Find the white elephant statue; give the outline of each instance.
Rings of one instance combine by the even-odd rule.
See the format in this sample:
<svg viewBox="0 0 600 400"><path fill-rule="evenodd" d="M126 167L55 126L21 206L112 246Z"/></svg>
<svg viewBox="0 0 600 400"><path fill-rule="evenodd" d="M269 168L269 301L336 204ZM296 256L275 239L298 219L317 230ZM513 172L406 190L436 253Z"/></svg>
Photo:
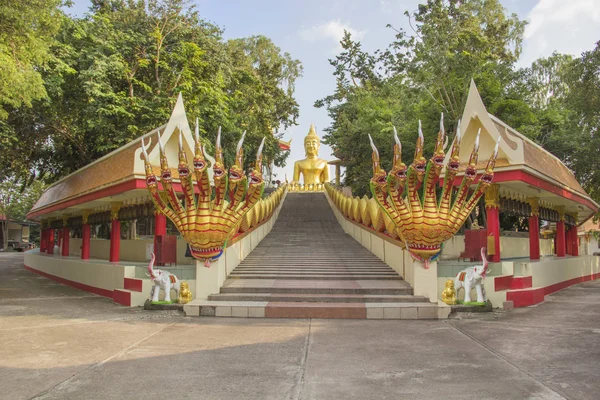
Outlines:
<svg viewBox="0 0 600 400"><path fill-rule="evenodd" d="M471 302L470 292L473 287L475 287L477 294L477 302L483 302L487 301L485 290L483 286L483 280L485 279L486 275L489 270L488 263L486 256L486 249L482 247L481 254L484 265L477 265L466 268L459 272L454 279L454 285L456 293L456 297L458 297L459 289L463 288L465 291L464 303Z"/></svg>
<svg viewBox="0 0 600 400"><path fill-rule="evenodd" d="M167 271L156 269L152 269L155 261L155 254L152 253L150 262L148 266L148 272L153 284L150 295L153 302L159 301L159 295L161 287L165 291L164 302L171 302L170 293L171 289L175 290L178 298L181 282L175 275Z"/></svg>

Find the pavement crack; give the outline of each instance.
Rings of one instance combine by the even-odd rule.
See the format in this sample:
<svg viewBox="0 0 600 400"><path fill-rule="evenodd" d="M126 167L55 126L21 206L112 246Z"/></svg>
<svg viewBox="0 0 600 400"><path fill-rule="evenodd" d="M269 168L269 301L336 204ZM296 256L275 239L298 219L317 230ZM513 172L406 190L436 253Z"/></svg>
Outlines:
<svg viewBox="0 0 600 400"><path fill-rule="evenodd" d="M299 370L296 374L296 378L292 387L288 393L287 400L299 400L302 398L302 394L304 387L305 383L305 379L306 365L312 339L312 317L309 321L308 330L303 348L303 353L300 362Z"/></svg>
<svg viewBox="0 0 600 400"><path fill-rule="evenodd" d="M65 388L82 374L92 371L100 367L114 359L123 356L139 345L143 342L160 333L167 328L176 323L184 317L182 317L163 326L152 333L149 334L113 355L99 362L86 367L69 378L60 382L52 387L30 398L30 400L39 399L43 399L49 394L54 391L61 390Z"/></svg>
<svg viewBox="0 0 600 400"><path fill-rule="evenodd" d="M490 346L486 344L473 335L465 331L457 326L451 322L447 322L451 327L461 334L467 337L492 354L505 362L540 385L551 392L555 394L562 399L569 399L565 395L550 387L531 374L526 370L521 369L521 368L511 361L505 356Z"/></svg>

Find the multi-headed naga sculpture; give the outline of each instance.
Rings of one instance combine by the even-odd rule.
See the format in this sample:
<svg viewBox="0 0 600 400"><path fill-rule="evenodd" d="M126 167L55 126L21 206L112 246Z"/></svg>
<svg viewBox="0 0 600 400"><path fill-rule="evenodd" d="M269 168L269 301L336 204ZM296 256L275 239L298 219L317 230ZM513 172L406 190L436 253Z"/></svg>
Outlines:
<svg viewBox="0 0 600 400"><path fill-rule="evenodd" d="M207 171L208 165L205 159L203 146L199 139L198 127L196 123L195 136L195 149L193 161L193 169L188 166L187 156L183 149L181 128L179 131L179 158L178 171L183 191L184 205L180 202L173 187L171 174L162 142L158 133L161 172L160 179L168 201L168 205L160 195L157 179L152 170L144 142L142 138L142 149L145 162L146 182L151 198L158 210L172 221L190 246L192 257L206 261L204 266L209 267L211 261L220 257L228 241L233 235L245 215L261 198L264 187L262 172L262 151L264 144L264 138L259 147L254 168L247 177L243 170L243 149L244 133L237 146L234 166L230 167L228 175L224 166L220 139L221 133L219 128L215 149L215 162L213 166L215 195L211 200L212 191ZM198 196L194 194L192 171L199 191Z"/></svg>
<svg viewBox="0 0 600 400"><path fill-rule="evenodd" d="M379 153L369 134L370 143L372 147L373 177L370 182L371 190L376 201L393 222L399 239L404 242L408 251L416 260L424 262L425 268L440 254L442 243L452 237L464 223L493 180L493 174L500 138L474 191L469 198L469 190L476 177L480 129L457 195L453 197L453 182L458 172L460 164L459 152L460 142L460 123L455 137L445 175L440 201L438 202L436 188L443 167L445 156L444 150L446 137L442 117L434 153L428 163L423 156L423 135L419 121L419 131L413 163L408 168L401 160L401 144L394 127L394 150L393 167L388 174L380 167Z"/></svg>

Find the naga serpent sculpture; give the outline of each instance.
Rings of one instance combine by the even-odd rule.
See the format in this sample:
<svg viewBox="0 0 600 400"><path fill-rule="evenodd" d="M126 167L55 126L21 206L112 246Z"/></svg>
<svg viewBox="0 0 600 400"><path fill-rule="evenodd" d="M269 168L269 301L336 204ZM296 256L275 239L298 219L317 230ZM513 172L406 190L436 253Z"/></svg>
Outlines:
<svg viewBox="0 0 600 400"><path fill-rule="evenodd" d="M215 195L211 201L212 190L207 171L208 165L204 156L204 149L199 139L198 124L196 121L195 136L195 149L193 161L193 172L199 192L195 197L191 170L188 165L188 160L183 148L181 128L179 126L179 155L178 172L183 191L184 205L180 202L173 187L171 174L159 132L157 133L160 153L160 164L161 170L160 179L168 201L168 205L160 195L157 179L152 170L143 137L141 143L145 166L147 188L157 209L172 221L190 246L191 254L194 258L204 260L205 266L210 268L210 262L219 258L223 252L227 243L246 214L261 198L264 187L264 181L262 175L262 151L264 144L264 137L258 149L255 165L252 171L246 176L243 170L243 145L245 131L237 146L234 165L230 167L228 176L224 167L222 151L220 143L221 131L219 126L215 148L215 162L213 166Z"/></svg>
<svg viewBox="0 0 600 400"><path fill-rule="evenodd" d="M477 163L479 146L480 128L457 195L453 196L453 182L458 172L460 164L459 151L461 137L459 121L446 172L440 201L437 200L436 188L444 163L445 134L442 115L433 157L427 162L423 155L423 134L419 120L419 131L413 163L408 168L401 160L401 143L394 127L394 146L393 167L388 174L380 167L379 153L369 134L369 138L372 149L373 176L370 182L371 191L376 201L393 222L397 234L413 258L424 263L425 268L429 268L429 262L436 259L441 252L441 245L458 231L493 180L495 162L498 152L500 137L473 193L469 196L469 190L477 175ZM419 194L423 187L423 195Z"/></svg>

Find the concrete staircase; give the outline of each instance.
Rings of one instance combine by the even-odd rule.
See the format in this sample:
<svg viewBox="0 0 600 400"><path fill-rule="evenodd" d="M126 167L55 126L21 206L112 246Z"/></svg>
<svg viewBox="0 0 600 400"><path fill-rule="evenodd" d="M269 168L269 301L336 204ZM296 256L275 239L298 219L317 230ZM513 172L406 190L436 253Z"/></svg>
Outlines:
<svg viewBox="0 0 600 400"><path fill-rule="evenodd" d="M195 300L185 305L184 309L187 315L286 318L363 318L386 319L438 319L438 305L421 296L413 296L413 290L395 271L345 233L339 225L323 193L288 193L278 219L272 230L246 259L232 271L219 292L209 296L208 300Z"/></svg>

